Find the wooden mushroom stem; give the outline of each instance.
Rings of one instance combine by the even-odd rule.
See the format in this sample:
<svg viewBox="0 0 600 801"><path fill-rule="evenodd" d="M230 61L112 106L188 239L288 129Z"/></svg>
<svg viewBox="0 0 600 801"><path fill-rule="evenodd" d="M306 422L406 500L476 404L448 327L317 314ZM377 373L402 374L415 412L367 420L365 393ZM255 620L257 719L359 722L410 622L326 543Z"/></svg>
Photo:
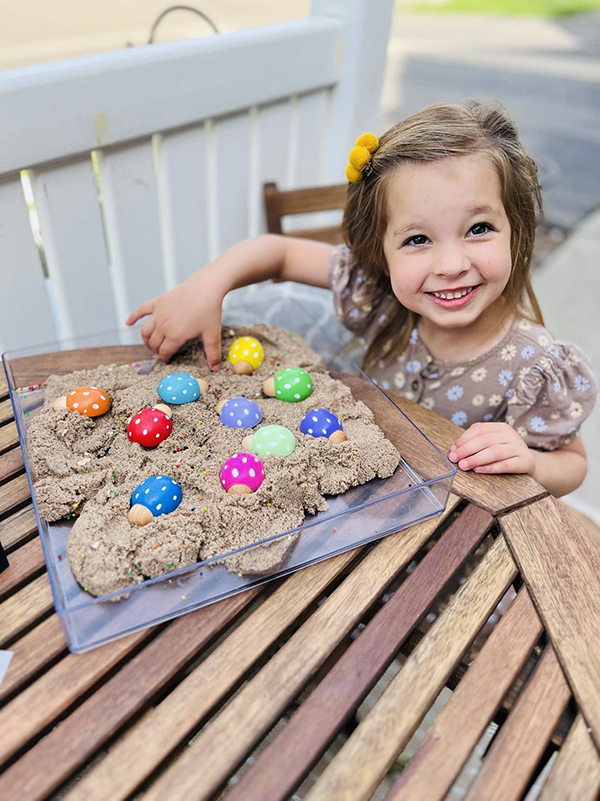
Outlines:
<svg viewBox="0 0 600 801"><path fill-rule="evenodd" d="M157 404L152 408L154 408L161 411L170 418L172 417L172 411L171 409L168 405L160 403L162 404Z"/></svg>
<svg viewBox="0 0 600 801"><path fill-rule="evenodd" d="M252 492L251 488L243 484L234 484L227 489L228 494L237 494L235 495L251 494Z"/></svg>
<svg viewBox="0 0 600 801"><path fill-rule="evenodd" d="M242 447L246 450L251 452L251 448L253 439L253 434L248 434L250 435L245 436L242 441Z"/></svg>
<svg viewBox="0 0 600 801"><path fill-rule="evenodd" d="M145 525L151 521L153 517L152 511L142 504L135 504L129 509L128 518L131 523L135 525L141 526Z"/></svg>
<svg viewBox="0 0 600 801"><path fill-rule="evenodd" d="M346 441L347 437L343 430L339 429L331 434L328 438L331 441L335 443L340 443Z"/></svg>
<svg viewBox="0 0 600 801"><path fill-rule="evenodd" d="M230 400L230 396L225 396L218 402L215 408L215 409L218 415L221 411L224 405Z"/></svg>
<svg viewBox="0 0 600 801"><path fill-rule="evenodd" d="M251 375L254 370L253 366L249 363L241 360L237 361L233 364L233 373L240 375Z"/></svg>
<svg viewBox="0 0 600 801"><path fill-rule="evenodd" d="M274 379L275 378L271 377L266 379L263 383L262 388L264 394L269 397L275 397L275 388Z"/></svg>
<svg viewBox="0 0 600 801"><path fill-rule="evenodd" d="M55 400L53 406L54 410L58 411L67 408L67 397L65 396L61 396Z"/></svg>
<svg viewBox="0 0 600 801"><path fill-rule="evenodd" d="M201 395L202 395L206 394L209 390L209 386L206 380L202 378L198 378L197 380L199 385Z"/></svg>

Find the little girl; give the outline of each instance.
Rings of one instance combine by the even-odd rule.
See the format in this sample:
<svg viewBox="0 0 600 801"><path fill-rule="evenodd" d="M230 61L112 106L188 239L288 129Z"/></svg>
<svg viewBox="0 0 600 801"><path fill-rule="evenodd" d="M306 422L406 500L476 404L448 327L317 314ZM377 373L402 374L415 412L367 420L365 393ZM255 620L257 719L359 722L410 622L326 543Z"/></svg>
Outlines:
<svg viewBox="0 0 600 801"><path fill-rule="evenodd" d="M460 105L436 104L392 127L378 140L370 133L357 140L347 172L349 184L344 221L345 244L339 247L285 236L265 235L239 243L170 292L142 304L127 320L128 326L148 315L141 332L145 344L167 362L190 337L201 337L211 370L220 369L221 302L229 290L267 279L290 280L331 289L336 310L344 324L365 344L364 368L383 388L391 388L467 429L452 445L448 456L460 469L486 473L528 473L557 498L579 487L585 476L588 462L578 429L594 405L598 387L589 361L576 346L554 340L545 327L529 278L535 231L535 210L542 205L536 165L523 149L514 123L501 107L470 100Z"/></svg>

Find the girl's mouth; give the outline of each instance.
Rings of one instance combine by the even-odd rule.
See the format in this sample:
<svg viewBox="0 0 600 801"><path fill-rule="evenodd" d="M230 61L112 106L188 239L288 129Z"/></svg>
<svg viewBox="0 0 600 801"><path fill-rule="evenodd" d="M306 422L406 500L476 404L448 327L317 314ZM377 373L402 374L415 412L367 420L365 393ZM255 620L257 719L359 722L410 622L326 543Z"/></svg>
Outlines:
<svg viewBox="0 0 600 801"><path fill-rule="evenodd" d="M443 292L439 293L425 292L437 305L447 309L453 309L461 307L467 304L476 294L481 285L477 285L458 292ZM445 295L447 297L441 297L441 295ZM448 297L448 295L452 295L452 297ZM460 295L457 297L453 297L456 295Z"/></svg>

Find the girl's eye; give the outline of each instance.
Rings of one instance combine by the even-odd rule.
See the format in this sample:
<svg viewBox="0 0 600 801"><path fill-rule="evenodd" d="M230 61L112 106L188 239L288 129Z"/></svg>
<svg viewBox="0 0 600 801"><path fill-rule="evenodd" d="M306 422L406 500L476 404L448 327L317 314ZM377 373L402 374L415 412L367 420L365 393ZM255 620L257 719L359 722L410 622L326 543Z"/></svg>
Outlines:
<svg viewBox="0 0 600 801"><path fill-rule="evenodd" d="M481 236L485 234L489 231L494 230L492 226L485 222L481 222L483 223L478 223L473 226L470 230L476 236Z"/></svg>
<svg viewBox="0 0 600 801"><path fill-rule="evenodd" d="M417 246L425 244L428 238L424 235L415 235L405 241L403 246L408 245L413 245Z"/></svg>

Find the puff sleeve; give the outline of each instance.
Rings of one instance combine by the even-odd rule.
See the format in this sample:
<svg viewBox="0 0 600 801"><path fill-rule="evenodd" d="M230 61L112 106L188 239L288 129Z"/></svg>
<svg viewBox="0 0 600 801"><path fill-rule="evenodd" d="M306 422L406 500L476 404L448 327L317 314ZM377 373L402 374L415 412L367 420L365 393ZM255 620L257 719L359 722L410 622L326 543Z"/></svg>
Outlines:
<svg viewBox="0 0 600 801"><path fill-rule="evenodd" d="M592 366L583 352L573 344L556 342L530 367L520 372L518 382L508 402L506 422L515 428L529 447L544 450L554 450L571 442L579 433L580 426L592 411L598 392L597 382Z"/></svg>
<svg viewBox="0 0 600 801"><path fill-rule="evenodd" d="M365 344L369 344L384 325L397 302L392 293L387 294L382 292L357 263L350 249L345 244L334 248L329 270L329 281L333 294L334 308L342 324Z"/></svg>

